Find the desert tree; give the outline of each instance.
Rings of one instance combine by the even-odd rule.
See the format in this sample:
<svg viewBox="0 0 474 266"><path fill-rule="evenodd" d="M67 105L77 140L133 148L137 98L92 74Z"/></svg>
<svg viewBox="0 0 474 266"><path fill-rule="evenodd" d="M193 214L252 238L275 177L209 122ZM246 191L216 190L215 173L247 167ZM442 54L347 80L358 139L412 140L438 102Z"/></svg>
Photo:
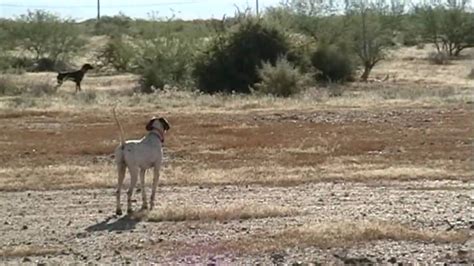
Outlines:
<svg viewBox="0 0 474 266"><path fill-rule="evenodd" d="M474 14L469 9L469 0L447 0L443 2L436 1L426 4L416 6L414 12L417 17L421 35L426 42L433 43L438 52L444 52L449 55L454 56L458 56L463 49L470 47L474 47Z"/></svg>
<svg viewBox="0 0 474 266"><path fill-rule="evenodd" d="M66 59L81 49L85 43L81 38L78 28L74 26L74 21L67 19L63 19L49 12L41 10L35 10L23 15L16 19L16 22L10 30L10 35L13 42L18 46L32 53L34 58L37 60L43 57L48 58L54 61Z"/></svg>
<svg viewBox="0 0 474 266"><path fill-rule="evenodd" d="M391 38L392 32L385 18L385 8L379 4L384 1L380 0L369 3L365 1L346 1L346 9L345 14L350 24L350 28L351 44L355 53L358 57L363 67L363 72L360 78L363 81L367 81L371 71L377 63L384 59L387 50L392 44Z"/></svg>

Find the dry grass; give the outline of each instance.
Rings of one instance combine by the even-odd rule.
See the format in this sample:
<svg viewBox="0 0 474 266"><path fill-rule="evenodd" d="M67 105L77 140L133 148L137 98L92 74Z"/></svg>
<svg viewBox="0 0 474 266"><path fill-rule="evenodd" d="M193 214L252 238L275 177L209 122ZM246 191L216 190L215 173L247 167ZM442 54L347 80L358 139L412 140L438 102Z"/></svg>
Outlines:
<svg viewBox="0 0 474 266"><path fill-rule="evenodd" d="M0 191L17 191L27 189L41 190L60 189L98 188L114 187L116 184L116 177L112 166L96 165L87 166L69 165L51 165L43 167L26 167L4 168L0 168Z"/></svg>
<svg viewBox="0 0 474 266"><path fill-rule="evenodd" d="M57 255L61 253L64 249L62 249L58 247L38 246L32 245L27 246L25 245L20 245L22 246L8 247L0 249L0 257L6 258L13 257L26 257L31 256L35 257L38 256Z"/></svg>
<svg viewBox="0 0 474 266"><path fill-rule="evenodd" d="M468 181L472 180L472 171L462 170L460 165L449 161L440 161L430 162L430 168L425 165L387 163L363 163L356 157L334 159L316 166L285 166L264 162L259 166L243 166L235 165L231 168L209 168L198 166L192 163L178 166L171 165L164 166L159 185L172 186L218 185L249 185L253 184L269 186L294 186L314 182L360 182L369 183L381 181L451 180L463 180ZM69 165L63 164L40 167L6 167L0 168L0 191L19 191L29 189L40 190L63 189L96 188L112 188L116 186L116 174L114 165L101 163L85 165ZM147 180L151 184L151 173L147 173ZM129 181L128 175L125 180L126 185Z"/></svg>
<svg viewBox="0 0 474 266"><path fill-rule="evenodd" d="M300 227L288 229L276 234L264 235L255 235L246 239L236 240L223 244L224 247L232 250L247 253L265 252L297 247L315 247L323 249L338 247L348 247L363 243L375 241L385 241L389 240L398 241L410 241L426 243L463 243L469 239L469 231L442 231L422 229L418 229L399 224L381 221L340 222L336 221L329 222L305 225Z"/></svg>
<svg viewBox="0 0 474 266"><path fill-rule="evenodd" d="M23 109L35 109L57 111L74 111L79 112L85 108L92 108L107 112L115 103L120 103L124 112L130 112L137 109L137 105L144 110L153 109L163 111L187 113L246 113L255 111L278 110L310 110L316 107L320 109L338 107L361 107L368 108L386 106L407 106L433 104L440 104L445 105L469 102L473 100L472 94L468 83L461 87L432 87L424 85L396 85L362 84L354 83L343 89L341 97L330 97L324 88L314 88L309 90L322 91L324 94L319 93L305 92L288 99L278 98L271 96L243 95L205 95L188 91L165 91L147 95L139 94L134 94L128 88L133 86L126 85L126 89L119 91L91 90L86 89L77 95L64 91L62 87L56 95L40 95L24 94L14 97L0 97L0 110L5 111ZM365 90L353 91L359 87L363 87Z"/></svg>
<svg viewBox="0 0 474 266"><path fill-rule="evenodd" d="M441 66L431 64L427 59L430 53L436 50L429 44L425 49L420 50L415 47L403 47L392 52L387 60L382 61L373 69L373 76L377 76L382 77L389 73L391 82L408 82L414 85L418 84L422 87L429 85L441 85L445 87L472 87L474 85L473 81L466 78L469 73L470 69L469 65L474 54L474 49L466 49L463 53L468 57L461 60L451 60L450 64Z"/></svg>
<svg viewBox="0 0 474 266"><path fill-rule="evenodd" d="M301 214L301 212L294 209L281 206L274 206L250 204L245 204L235 204L211 206L181 206L171 205L159 207L158 209L149 214L148 219L153 222L172 221L176 222L179 221L216 221L239 220L255 219L264 218L293 216Z"/></svg>

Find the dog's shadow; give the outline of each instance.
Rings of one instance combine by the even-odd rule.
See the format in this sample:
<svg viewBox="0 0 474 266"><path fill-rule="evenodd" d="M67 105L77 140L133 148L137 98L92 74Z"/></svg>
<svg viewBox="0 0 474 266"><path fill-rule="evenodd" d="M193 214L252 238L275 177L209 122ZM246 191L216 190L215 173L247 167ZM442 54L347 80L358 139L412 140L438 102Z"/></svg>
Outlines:
<svg viewBox="0 0 474 266"><path fill-rule="evenodd" d="M87 232L110 231L108 232L119 231L129 231L135 229L137 224L144 220L147 216L147 211L139 211L133 213L129 215L124 216L116 220L115 221L116 215L107 217L104 221L98 223L90 226L85 229Z"/></svg>

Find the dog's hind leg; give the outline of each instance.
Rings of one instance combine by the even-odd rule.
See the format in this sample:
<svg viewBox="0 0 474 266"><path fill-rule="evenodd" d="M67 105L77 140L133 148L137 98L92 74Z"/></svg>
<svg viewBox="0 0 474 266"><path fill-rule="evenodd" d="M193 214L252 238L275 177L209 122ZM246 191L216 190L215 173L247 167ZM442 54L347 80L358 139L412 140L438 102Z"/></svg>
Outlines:
<svg viewBox="0 0 474 266"><path fill-rule="evenodd" d="M138 179L138 172L139 170L137 166L131 167L129 165L129 170L131 178L130 185L130 186L127 193L127 213L130 214L133 212L132 207L132 201L133 191Z"/></svg>
<svg viewBox="0 0 474 266"><path fill-rule="evenodd" d="M121 190L123 183L125 175L126 170L126 166L124 162L123 161L117 163L118 177L118 185L116 193L116 214L118 215L122 215L121 205L120 200L121 194Z"/></svg>
<svg viewBox="0 0 474 266"><path fill-rule="evenodd" d="M160 174L160 170L159 167L155 166L154 169L154 174L152 188L151 196L150 201L150 209L151 211L154 207L155 195L159 179Z"/></svg>
<svg viewBox="0 0 474 266"><path fill-rule="evenodd" d="M140 178L141 184L142 202L142 209L145 210L148 208L147 200L146 196L145 181L145 176L146 170L144 169L140 169Z"/></svg>

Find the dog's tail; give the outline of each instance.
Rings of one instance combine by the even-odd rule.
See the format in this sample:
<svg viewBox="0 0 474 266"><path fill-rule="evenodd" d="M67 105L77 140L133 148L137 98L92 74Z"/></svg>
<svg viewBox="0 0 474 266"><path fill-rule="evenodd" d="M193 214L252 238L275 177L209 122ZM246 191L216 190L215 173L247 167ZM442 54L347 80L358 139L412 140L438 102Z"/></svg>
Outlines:
<svg viewBox="0 0 474 266"><path fill-rule="evenodd" d="M121 145L122 149L125 147L124 132L123 128L118 119L116 114L116 110L117 106L114 106L113 110L112 110L115 121L119 129Z"/></svg>

